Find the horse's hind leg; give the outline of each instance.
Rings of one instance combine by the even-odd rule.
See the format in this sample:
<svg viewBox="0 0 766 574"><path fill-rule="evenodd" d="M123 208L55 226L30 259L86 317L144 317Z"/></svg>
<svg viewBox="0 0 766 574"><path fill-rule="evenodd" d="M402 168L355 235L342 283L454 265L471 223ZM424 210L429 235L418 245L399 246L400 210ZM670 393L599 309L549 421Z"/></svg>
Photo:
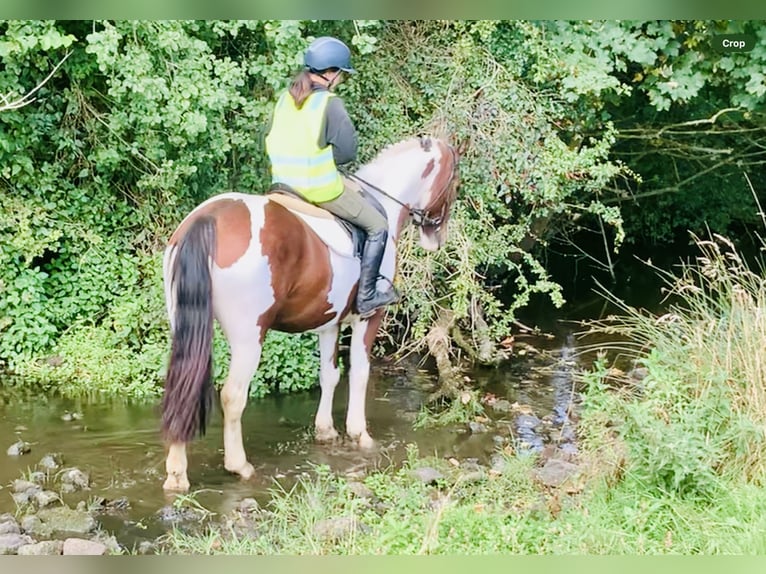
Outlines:
<svg viewBox="0 0 766 574"><path fill-rule="evenodd" d="M166 458L166 464L167 478L163 486L164 491L172 491L185 492L189 490L190 484L187 475L187 467L188 465L186 453L186 442L175 442L170 444L168 450Z"/></svg>
<svg viewBox="0 0 766 574"><path fill-rule="evenodd" d="M340 378L340 370L337 365L337 352L338 326L319 332L320 364L320 378L321 396L315 419L315 438L319 441L331 441L337 438L338 434L334 427L332 411L334 392Z"/></svg>
<svg viewBox="0 0 766 574"><path fill-rule="evenodd" d="M239 474L242 478L247 479L254 475L254 467L247 460L243 444L241 422L241 417L247 402L249 386L251 380L257 369L261 354L261 346L260 341L254 341L247 344L231 345L231 358L228 376L221 391L221 400L224 418L223 432L224 436L224 467L230 472Z"/></svg>

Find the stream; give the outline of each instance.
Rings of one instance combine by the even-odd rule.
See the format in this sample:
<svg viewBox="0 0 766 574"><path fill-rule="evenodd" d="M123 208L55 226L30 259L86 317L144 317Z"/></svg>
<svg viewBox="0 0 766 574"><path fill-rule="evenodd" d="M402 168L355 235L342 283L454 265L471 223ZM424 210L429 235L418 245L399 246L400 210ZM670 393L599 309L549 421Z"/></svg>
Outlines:
<svg viewBox="0 0 766 574"><path fill-rule="evenodd" d="M373 364L368 393L368 425L379 448L368 454L343 444L316 444L312 428L319 390L251 400L243 416L243 434L246 451L257 472L255 478L244 482L223 469L222 418L219 409L215 409L206 435L189 446L189 475L195 500L213 512L226 513L247 497L265 502L276 481L287 488L316 465L328 465L333 471L351 476L398 464L406 457L407 444L416 444L421 455L473 460L487 465L499 446L513 442L519 450L539 451L553 437L561 449L576 452L574 429L567 417L573 407L574 340L571 336L559 339L542 338L526 341L522 355L505 367L477 369L467 374L482 396L499 401L496 409L486 408L492 423L485 425L413 429L415 419L436 384L435 373L417 365L379 361ZM60 495L70 507L83 500L91 507L102 505L108 510L94 514L101 527L113 534L120 544L129 548L158 537L172 526L163 513L174 498L163 493L165 451L159 432L160 424L159 401L137 404L115 400L79 399L35 395L0 387L0 513L16 513L12 481L31 475L46 455L54 454L60 465L47 472L55 475L73 467L88 475L89 488ZM343 425L347 386L342 379L336 394L334 414L336 424ZM4 452L20 439L29 445L29 452L14 456Z"/></svg>

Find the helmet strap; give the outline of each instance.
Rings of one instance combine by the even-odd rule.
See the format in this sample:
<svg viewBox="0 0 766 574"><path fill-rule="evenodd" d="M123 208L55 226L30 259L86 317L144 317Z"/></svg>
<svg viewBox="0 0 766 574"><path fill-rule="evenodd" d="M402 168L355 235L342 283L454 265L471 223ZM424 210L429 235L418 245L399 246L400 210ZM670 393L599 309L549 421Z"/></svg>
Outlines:
<svg viewBox="0 0 766 574"><path fill-rule="evenodd" d="M331 79L326 76L322 73L316 72L312 72L322 79L328 83L327 87L328 91L335 87L335 83L341 73L341 70L338 70L333 78Z"/></svg>
<svg viewBox="0 0 766 574"><path fill-rule="evenodd" d="M332 91L332 90L336 85L336 81L337 81L339 77L341 72L339 70L335 75L332 80L329 81L328 86L328 91Z"/></svg>

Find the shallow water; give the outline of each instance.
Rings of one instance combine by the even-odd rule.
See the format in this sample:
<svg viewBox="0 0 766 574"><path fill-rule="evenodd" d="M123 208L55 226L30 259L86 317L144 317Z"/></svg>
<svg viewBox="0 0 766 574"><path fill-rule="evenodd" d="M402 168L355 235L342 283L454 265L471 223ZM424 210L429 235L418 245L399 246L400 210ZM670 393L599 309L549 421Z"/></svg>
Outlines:
<svg viewBox="0 0 766 574"><path fill-rule="evenodd" d="M327 464L336 472L353 474L399 463L404 459L408 442L416 444L421 455L475 459L486 465L497 448L498 429L505 428L505 435L522 442L527 449L538 450L546 440L539 432L541 418L559 428L564 445L574 449L574 434L568 418L573 398L571 348L572 341L534 341L537 347L548 347L552 355L545 361L532 357L513 361L513 366L477 370L469 374L480 392L525 405L523 411L496 413L489 432L473 434L464 427L413 430L413 421L437 381L434 374L411 365L399 366L379 362L373 366L368 395L368 425L380 448L367 454L343 444L321 445L313 441L312 427L319 391L251 400L243 416L243 431L246 451L257 472L255 479L243 482L223 469L221 414L215 409L206 436L193 442L189 450L189 477L196 500L210 511L225 512L235 507L246 496L265 500L276 481L288 487L316 464ZM52 396L31 396L0 389L0 513L16 511L8 485L32 469L47 453L61 453L64 468L76 467L90 475L91 489L63 497L68 504L100 497L111 500L128 497L130 509L97 515L103 527L116 535L119 542L128 546L155 538L170 526L158 517L158 511L173 501L162 492L165 451L159 435L159 403L138 404L92 399L75 400ZM334 414L337 429L343 429L346 388L343 378L336 394ZM7 456L5 450L19 438L31 444L31 452L20 456ZM534 365L555 362L554 367L535 372ZM82 416L72 419L67 413Z"/></svg>

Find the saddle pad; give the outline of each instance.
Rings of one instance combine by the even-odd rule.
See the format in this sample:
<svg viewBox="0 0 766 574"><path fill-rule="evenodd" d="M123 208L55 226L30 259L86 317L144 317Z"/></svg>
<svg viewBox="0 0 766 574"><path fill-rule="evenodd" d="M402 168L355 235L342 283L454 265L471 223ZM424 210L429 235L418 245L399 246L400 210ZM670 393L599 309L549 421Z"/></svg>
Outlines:
<svg viewBox="0 0 766 574"><path fill-rule="evenodd" d="M355 257L355 250L354 245L347 231L340 225L332 214L321 208L300 199L277 193L271 193L264 195L267 199L281 205L302 219L308 226L312 228L327 246L341 256L351 258Z"/></svg>
<svg viewBox="0 0 766 574"><path fill-rule="evenodd" d="M334 219L333 215L327 211L317 206L295 197L280 193L269 193L265 195L269 200L280 204L294 212L304 213L315 217L329 219Z"/></svg>

